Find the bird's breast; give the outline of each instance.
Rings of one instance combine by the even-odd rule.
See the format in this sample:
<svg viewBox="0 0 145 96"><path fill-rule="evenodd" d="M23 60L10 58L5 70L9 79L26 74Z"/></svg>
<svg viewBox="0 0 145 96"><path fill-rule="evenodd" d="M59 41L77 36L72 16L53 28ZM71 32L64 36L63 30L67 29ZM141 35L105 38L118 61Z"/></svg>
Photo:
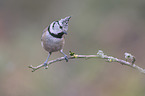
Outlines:
<svg viewBox="0 0 145 96"><path fill-rule="evenodd" d="M58 51L62 49L64 45L64 38L55 38L51 36L51 35L46 32L46 33L43 34L41 40L42 47L47 51L50 52L54 52Z"/></svg>

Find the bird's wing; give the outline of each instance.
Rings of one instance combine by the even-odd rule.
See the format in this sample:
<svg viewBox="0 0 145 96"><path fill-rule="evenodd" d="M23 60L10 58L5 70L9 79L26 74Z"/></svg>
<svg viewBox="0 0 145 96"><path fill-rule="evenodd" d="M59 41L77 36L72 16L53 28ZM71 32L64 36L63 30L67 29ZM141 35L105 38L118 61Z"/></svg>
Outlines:
<svg viewBox="0 0 145 96"><path fill-rule="evenodd" d="M42 40L42 38L45 32L48 31L48 27L46 27L43 31L41 38L41 42Z"/></svg>

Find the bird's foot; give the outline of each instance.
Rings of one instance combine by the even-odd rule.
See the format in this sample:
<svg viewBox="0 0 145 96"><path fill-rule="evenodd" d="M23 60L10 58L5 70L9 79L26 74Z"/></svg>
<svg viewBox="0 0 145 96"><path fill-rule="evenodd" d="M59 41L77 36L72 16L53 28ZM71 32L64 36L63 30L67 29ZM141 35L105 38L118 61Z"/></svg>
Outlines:
<svg viewBox="0 0 145 96"><path fill-rule="evenodd" d="M68 58L66 54L64 57L66 61L67 62L68 62Z"/></svg>
<svg viewBox="0 0 145 96"><path fill-rule="evenodd" d="M44 62L44 68L47 69L48 69L47 63Z"/></svg>

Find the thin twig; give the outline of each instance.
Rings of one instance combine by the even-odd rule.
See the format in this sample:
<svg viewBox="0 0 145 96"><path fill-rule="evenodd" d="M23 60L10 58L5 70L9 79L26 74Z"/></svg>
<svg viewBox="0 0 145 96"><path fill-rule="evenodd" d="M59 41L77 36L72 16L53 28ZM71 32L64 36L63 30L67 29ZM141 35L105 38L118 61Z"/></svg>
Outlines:
<svg viewBox="0 0 145 96"><path fill-rule="evenodd" d="M136 58L132 55L128 53L125 53L126 62L125 60L120 59L110 56L104 54L103 51L99 50L97 54L98 55L77 55L71 52L69 57L68 58L68 59L72 59L87 58L98 58L105 59L109 62L118 62L119 64L126 65L135 69L139 71L140 72L145 74L145 69L144 69L140 67L135 64L134 65L135 59ZM32 73L33 72L43 67L45 67L46 70L50 64L61 61L65 60L65 58L63 57L59 57L61 58L58 58L54 60L49 61L47 64L47 66L44 66L44 64L41 64L35 67L34 67L31 65L28 67L32 69ZM132 60L131 64L130 62L127 62L127 59L131 59Z"/></svg>

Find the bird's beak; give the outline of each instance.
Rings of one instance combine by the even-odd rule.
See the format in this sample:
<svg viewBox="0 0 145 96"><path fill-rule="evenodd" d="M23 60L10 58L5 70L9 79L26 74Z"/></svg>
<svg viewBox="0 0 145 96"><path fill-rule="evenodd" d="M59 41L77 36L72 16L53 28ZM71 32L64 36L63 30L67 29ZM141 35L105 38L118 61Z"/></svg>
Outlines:
<svg viewBox="0 0 145 96"><path fill-rule="evenodd" d="M62 32L67 35L67 32L65 31Z"/></svg>

